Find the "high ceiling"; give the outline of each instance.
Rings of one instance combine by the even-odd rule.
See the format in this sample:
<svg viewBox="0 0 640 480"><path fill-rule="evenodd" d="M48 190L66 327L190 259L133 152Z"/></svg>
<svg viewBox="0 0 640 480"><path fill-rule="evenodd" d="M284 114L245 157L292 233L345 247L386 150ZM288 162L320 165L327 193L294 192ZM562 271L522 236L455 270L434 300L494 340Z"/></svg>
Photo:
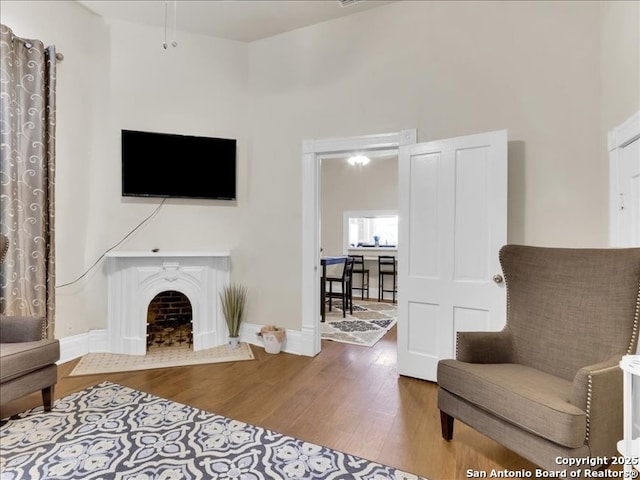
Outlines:
<svg viewBox="0 0 640 480"><path fill-rule="evenodd" d="M250 42L300 28L356 13L390 3L391 1L360 0L350 6L342 6L338 0L220 0L213 1L171 0L166 2L162 0L123 1L77 0L80 4L102 17L123 20L143 24L165 27L165 3L167 12L168 28L173 29L174 8L177 31L185 31L238 41Z"/></svg>

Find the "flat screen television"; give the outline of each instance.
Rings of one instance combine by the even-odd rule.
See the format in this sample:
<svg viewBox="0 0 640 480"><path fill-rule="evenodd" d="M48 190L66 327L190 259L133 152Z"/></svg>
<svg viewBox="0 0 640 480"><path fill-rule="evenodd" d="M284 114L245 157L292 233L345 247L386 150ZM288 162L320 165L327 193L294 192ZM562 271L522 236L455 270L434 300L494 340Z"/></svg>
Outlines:
<svg viewBox="0 0 640 480"><path fill-rule="evenodd" d="M122 195L140 197L168 197L231 200L236 200L236 139L229 139L127 130L122 130Z"/></svg>

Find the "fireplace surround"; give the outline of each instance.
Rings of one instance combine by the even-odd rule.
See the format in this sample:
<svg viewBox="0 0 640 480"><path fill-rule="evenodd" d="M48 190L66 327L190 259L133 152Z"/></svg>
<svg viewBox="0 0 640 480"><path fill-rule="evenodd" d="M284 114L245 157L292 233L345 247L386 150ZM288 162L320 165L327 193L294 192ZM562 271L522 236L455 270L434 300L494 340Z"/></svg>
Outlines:
<svg viewBox="0 0 640 480"><path fill-rule="evenodd" d="M150 303L159 293L170 290L180 292L187 297L192 306L193 346L194 351L215 347L226 343L227 332L219 300L219 293L229 281L230 261L229 252L172 252L114 251L107 253L108 306L107 348L109 352L133 355L142 355L146 354L147 314Z"/></svg>

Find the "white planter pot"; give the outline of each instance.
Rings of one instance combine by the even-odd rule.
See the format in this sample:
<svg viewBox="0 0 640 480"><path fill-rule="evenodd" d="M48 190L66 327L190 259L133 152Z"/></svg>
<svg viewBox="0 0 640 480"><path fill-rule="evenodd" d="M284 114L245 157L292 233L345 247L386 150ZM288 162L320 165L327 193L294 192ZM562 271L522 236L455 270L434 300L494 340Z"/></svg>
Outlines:
<svg viewBox="0 0 640 480"><path fill-rule="evenodd" d="M240 338L238 337L228 337L228 341L227 344L228 348L238 348L240 345Z"/></svg>

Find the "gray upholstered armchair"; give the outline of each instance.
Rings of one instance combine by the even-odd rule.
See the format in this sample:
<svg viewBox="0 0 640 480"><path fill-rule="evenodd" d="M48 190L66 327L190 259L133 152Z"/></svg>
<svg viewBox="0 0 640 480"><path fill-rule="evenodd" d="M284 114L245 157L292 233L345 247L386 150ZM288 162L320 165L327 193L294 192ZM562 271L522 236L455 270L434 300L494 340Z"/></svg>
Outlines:
<svg viewBox="0 0 640 480"><path fill-rule="evenodd" d="M457 360L442 360L438 366L438 405L441 412L442 434L447 441L452 439L454 417L547 470L561 470L567 466L557 463L557 457L610 457L616 454L616 442L622 438L622 373L618 363L623 355L635 352L638 339L640 307L640 248L624 249L560 249L509 245L502 248L500 257L507 288L507 323L502 332L462 332L457 337Z"/></svg>
<svg viewBox="0 0 640 480"><path fill-rule="evenodd" d="M51 410L53 405L54 387L57 381L57 367L55 362L59 360L60 354L59 342L55 339L43 339L44 319L37 317L27 317L7 316L1 315L0 320L0 405L30 393L41 390L45 410ZM8 241L6 236L0 234L0 265L3 261L8 248Z"/></svg>

